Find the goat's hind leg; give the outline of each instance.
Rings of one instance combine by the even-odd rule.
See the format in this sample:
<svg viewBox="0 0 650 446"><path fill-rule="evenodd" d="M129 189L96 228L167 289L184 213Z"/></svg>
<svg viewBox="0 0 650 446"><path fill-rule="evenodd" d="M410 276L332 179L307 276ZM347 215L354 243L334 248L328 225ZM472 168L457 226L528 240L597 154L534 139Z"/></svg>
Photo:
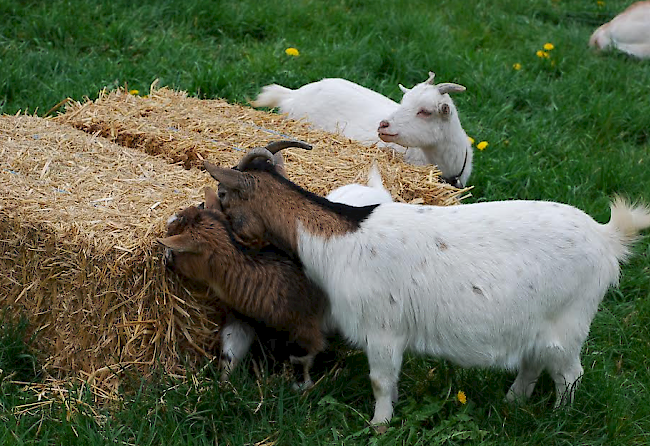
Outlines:
<svg viewBox="0 0 650 446"><path fill-rule="evenodd" d="M222 382L228 381L230 374L249 351L255 337L255 329L247 323L233 315L229 315L220 333L221 339L221 358L220 365L222 370L220 380Z"/></svg>
<svg viewBox="0 0 650 446"><path fill-rule="evenodd" d="M583 373L583 368L578 354L574 358L568 357L564 361L560 361L548 370L555 384L556 394L556 401L554 407L556 409L564 405L573 403L575 391L581 380Z"/></svg>
<svg viewBox="0 0 650 446"><path fill-rule="evenodd" d="M511 402L523 402L531 396L538 379L543 369L543 365L538 359L528 358L524 358L521 362L518 374L514 382L510 388L506 396L506 401Z"/></svg>

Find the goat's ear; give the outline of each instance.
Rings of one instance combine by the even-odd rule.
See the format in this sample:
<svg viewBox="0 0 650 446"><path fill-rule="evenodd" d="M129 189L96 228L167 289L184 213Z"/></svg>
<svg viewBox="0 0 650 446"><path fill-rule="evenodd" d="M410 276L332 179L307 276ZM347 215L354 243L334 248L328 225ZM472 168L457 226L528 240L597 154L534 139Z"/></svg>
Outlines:
<svg viewBox="0 0 650 446"><path fill-rule="evenodd" d="M466 90L466 87L463 86L458 84L452 83L442 83L437 85L436 86L440 94L453 93L458 92L462 92Z"/></svg>
<svg viewBox="0 0 650 446"><path fill-rule="evenodd" d="M201 252L200 246L192 237L185 233L186 234L180 234L164 238L157 239L157 242L166 247L174 251L182 253L192 253L197 254Z"/></svg>
<svg viewBox="0 0 650 446"><path fill-rule="evenodd" d="M237 170L219 167L205 160L204 166L211 176L225 187L234 190L242 190L245 186L244 174Z"/></svg>
<svg viewBox="0 0 650 446"><path fill-rule="evenodd" d="M205 203L204 205L205 209L214 210L221 210L221 204L216 192L210 187L206 187L204 190L205 199Z"/></svg>
<svg viewBox="0 0 650 446"><path fill-rule="evenodd" d="M287 179L287 175L285 167L284 160L283 156L281 152L278 152L274 154L275 164L274 163L277 172L282 176Z"/></svg>
<svg viewBox="0 0 650 446"><path fill-rule="evenodd" d="M405 87L400 83L401 84L398 84L399 87L401 91L405 94L409 91L411 90Z"/></svg>

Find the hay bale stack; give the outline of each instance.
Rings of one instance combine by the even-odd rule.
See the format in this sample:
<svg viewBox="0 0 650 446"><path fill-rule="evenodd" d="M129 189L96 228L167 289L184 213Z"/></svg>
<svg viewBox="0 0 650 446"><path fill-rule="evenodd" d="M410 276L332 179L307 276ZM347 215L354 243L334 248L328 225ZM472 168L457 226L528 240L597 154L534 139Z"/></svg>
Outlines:
<svg viewBox="0 0 650 446"><path fill-rule="evenodd" d="M54 376L91 376L99 387L114 386L121 371L130 367L146 374L152 367L160 365L170 372L182 372L181 364L192 364L213 351L221 312L206 290L178 283L165 273L155 239L163 234L167 218L181 208L202 201L202 187L214 183L208 175L192 166L200 166L205 158L222 165L234 165L249 147L266 145L270 140L293 138L312 143L314 151L287 150L287 168L290 178L313 192L325 194L333 188L364 179L371 160L378 160L387 187L398 200L443 205L457 203L461 191L438 182L435 168L410 166L392 153L359 144L341 136L312 129L305 123L288 120L282 116L213 100L189 99L185 93L153 88L148 97L133 96L122 90L101 94L97 101L69 104L65 113L53 119L24 116L0 116L0 307L26 314L38 336L39 349L46 354L44 368Z"/></svg>
<svg viewBox="0 0 650 446"><path fill-rule="evenodd" d="M269 141L288 138L306 141L315 147L311 152L290 149L286 151L289 176L293 181L315 193L325 195L333 188L354 182L365 181L365 175L373 159L378 161L386 186L398 201L445 205L457 203L460 191L439 181L439 171L431 166L414 166L404 163L400 155L373 147L368 147L344 137L311 128L306 122L290 120L280 115L231 104L221 100L203 100L187 97L186 93L152 87L148 97L133 96L121 89L109 93L101 92L98 100L68 104L65 113L55 118L58 122L68 124L92 134L99 135L125 146L139 149L149 154L162 155L172 162L179 162L187 167L202 166L203 159L208 159L218 164L235 165L244 152L253 147L266 145Z"/></svg>
<svg viewBox="0 0 650 446"><path fill-rule="evenodd" d="M181 207L200 202L202 186L212 183L203 172L189 171L138 151L120 146L70 127L36 117L20 116L0 116L0 308L25 313L38 335L39 350L46 353L44 368L54 376L77 374L108 380L123 369L135 366L146 373L151 366L161 364L166 370L178 372L181 354L187 353L191 362L204 354L215 341L217 309L198 288L191 294L181 286L170 281L161 265L161 250L154 241L164 232L165 220Z"/></svg>

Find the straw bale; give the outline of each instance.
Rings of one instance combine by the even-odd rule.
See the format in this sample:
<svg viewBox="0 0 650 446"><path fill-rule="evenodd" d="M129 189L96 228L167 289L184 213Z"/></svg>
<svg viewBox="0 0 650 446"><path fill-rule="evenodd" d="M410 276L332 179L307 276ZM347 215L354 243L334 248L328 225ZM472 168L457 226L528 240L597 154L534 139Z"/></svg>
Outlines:
<svg viewBox="0 0 650 446"><path fill-rule="evenodd" d="M87 134L74 128L36 117L22 116L0 116L0 308L25 313L37 333L38 349L45 353L44 367L52 376L81 375L100 381L132 367L146 373L158 364L171 372L179 372L181 361L194 362L212 348L217 330L218 310L203 288L188 289L168 277L161 265L161 251L154 240L163 233L166 219L180 208L200 202L202 188L210 182L204 173L169 164L165 161Z"/></svg>
<svg viewBox="0 0 650 446"><path fill-rule="evenodd" d="M265 145L272 140L291 138L306 141L314 146L314 150L307 152L298 149L286 151L289 176L292 180L313 192L323 195L336 187L355 182L365 181L365 176L372 160L377 160L386 185L397 201L444 205L458 203L460 194L465 192L439 182L439 171L433 166L413 166L403 162L401 155L374 146L368 147L343 136L314 129L306 122L292 120L280 115L229 103L223 100L206 100L190 97L185 93L164 88L158 89L153 85L147 97L134 96L122 89L100 93L98 99L84 103L72 102L67 105L65 113L56 117L56 121L68 124L92 134L100 135L122 145L138 149L150 154L162 155L172 162L179 162L187 167L202 166L202 159L208 159L222 165L234 165L246 150L252 147Z"/></svg>
<svg viewBox="0 0 650 446"><path fill-rule="evenodd" d="M314 145L314 151L287 150L287 168L290 178L313 192L325 194L333 188L363 179L372 160L377 160L387 187L399 201L446 205L457 203L463 191L439 182L436 168L410 166L391 152L364 146L344 137L312 129L307 123L290 120L280 115L231 104L221 100L203 100L187 97L186 93L152 87L148 97L133 96L124 91L102 92L97 100L68 104L65 113L53 119L24 116L0 116L0 307L27 314L37 337L38 347L44 354L44 369L54 377L75 376L90 380L95 388L115 387L124 369L133 369L146 374L157 365L172 373L183 373L182 363L192 365L213 352L222 311L206 289L190 285L166 274L161 264L161 251L154 240L163 234L167 218L177 210L202 200L202 188L214 182L198 168L206 158L222 165L234 165L248 148L266 145L270 140L290 138L304 140Z"/></svg>

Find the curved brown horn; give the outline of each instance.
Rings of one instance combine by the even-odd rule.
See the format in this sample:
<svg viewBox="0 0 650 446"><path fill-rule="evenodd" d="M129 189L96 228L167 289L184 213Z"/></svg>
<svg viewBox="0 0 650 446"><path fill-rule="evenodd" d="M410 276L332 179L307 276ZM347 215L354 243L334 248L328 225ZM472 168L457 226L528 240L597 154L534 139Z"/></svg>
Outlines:
<svg viewBox="0 0 650 446"><path fill-rule="evenodd" d="M207 161L204 161L204 166L206 170L213 178L226 187L230 189L240 190L245 187L244 174L241 172L233 169L223 168L215 165Z"/></svg>
<svg viewBox="0 0 650 446"><path fill-rule="evenodd" d="M459 92L465 91L467 89L463 86L458 84L452 83L442 83L437 85L440 94Z"/></svg>
<svg viewBox="0 0 650 446"><path fill-rule="evenodd" d="M272 152L265 148L253 148L241 159L236 168L236 169L241 171L245 170L252 161L257 158L260 157L264 158L269 161L273 164L275 163Z"/></svg>
<svg viewBox="0 0 650 446"><path fill-rule="evenodd" d="M300 148L307 150L311 150L312 146L306 143L301 141L291 140L281 140L279 141L274 141L269 143L266 148L270 153L274 154L279 151L285 148L291 147L295 147Z"/></svg>

